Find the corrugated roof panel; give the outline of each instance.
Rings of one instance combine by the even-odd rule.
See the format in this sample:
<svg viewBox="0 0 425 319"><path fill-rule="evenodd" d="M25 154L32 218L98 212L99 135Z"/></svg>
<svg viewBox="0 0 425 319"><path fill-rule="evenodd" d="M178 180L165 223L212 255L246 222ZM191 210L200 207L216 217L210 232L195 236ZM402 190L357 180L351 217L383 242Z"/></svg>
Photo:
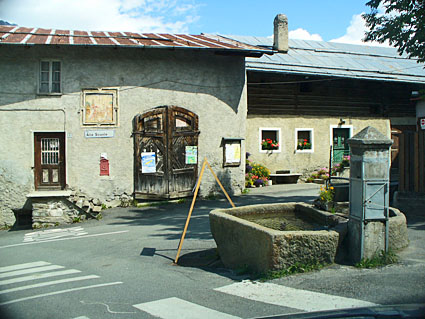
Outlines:
<svg viewBox="0 0 425 319"><path fill-rule="evenodd" d="M69 30L55 30L55 35L53 35L50 43L53 44L69 44L70 42L69 36L70 32Z"/></svg>
<svg viewBox="0 0 425 319"><path fill-rule="evenodd" d="M72 33L76 36L73 37L73 42L74 44L83 45L89 45L94 44L90 38L87 31L75 31Z"/></svg>
<svg viewBox="0 0 425 319"><path fill-rule="evenodd" d="M255 59L247 58L247 68L250 69L289 73L311 74L341 77L372 79L390 81L398 81L420 83L425 83L425 73L424 64L417 64L415 59L408 59L406 55L400 56L395 48L340 43L308 40L289 39L289 49L288 53L276 53L270 56ZM243 36L229 36L230 38L253 45L272 45L274 40L270 38L266 38Z"/></svg>
<svg viewBox="0 0 425 319"><path fill-rule="evenodd" d="M136 43L127 38L125 38L125 36L123 33L119 32L109 32L109 35L113 37L113 39L119 43L121 45L137 45Z"/></svg>
<svg viewBox="0 0 425 319"><path fill-rule="evenodd" d="M131 32L116 32L64 30L38 29L33 29L20 27L4 26L0 26L0 44L18 44L25 45L32 44L45 45L53 44L60 45L87 45L118 46L133 47L137 48L142 47L164 47L191 48L221 50L237 50L239 54L246 56L259 56L265 53L271 53L271 50L253 46L233 40L226 39L218 36L204 35L170 34L156 34L150 33L142 34Z"/></svg>

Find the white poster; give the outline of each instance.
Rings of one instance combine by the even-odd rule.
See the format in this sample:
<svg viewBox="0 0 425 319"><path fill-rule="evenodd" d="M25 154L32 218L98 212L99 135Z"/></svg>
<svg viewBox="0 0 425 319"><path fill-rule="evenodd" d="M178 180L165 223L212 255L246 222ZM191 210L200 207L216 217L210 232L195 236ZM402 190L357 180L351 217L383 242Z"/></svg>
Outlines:
<svg viewBox="0 0 425 319"><path fill-rule="evenodd" d="M240 163L241 159L241 147L240 143L233 143L231 144L226 144L226 163Z"/></svg>
<svg viewBox="0 0 425 319"><path fill-rule="evenodd" d="M143 152L141 155L142 169L142 173L155 173L156 171L156 156L155 152Z"/></svg>

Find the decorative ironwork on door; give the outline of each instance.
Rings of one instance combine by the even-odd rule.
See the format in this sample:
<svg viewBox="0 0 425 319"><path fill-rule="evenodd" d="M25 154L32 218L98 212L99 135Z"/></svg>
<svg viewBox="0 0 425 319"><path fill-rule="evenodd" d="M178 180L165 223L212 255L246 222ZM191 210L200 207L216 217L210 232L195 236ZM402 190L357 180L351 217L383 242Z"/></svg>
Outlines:
<svg viewBox="0 0 425 319"><path fill-rule="evenodd" d="M133 125L134 147L134 167L135 197L145 199L170 198L189 197L196 181L197 173L198 121L197 115L185 109L174 106L162 106L135 117Z"/></svg>

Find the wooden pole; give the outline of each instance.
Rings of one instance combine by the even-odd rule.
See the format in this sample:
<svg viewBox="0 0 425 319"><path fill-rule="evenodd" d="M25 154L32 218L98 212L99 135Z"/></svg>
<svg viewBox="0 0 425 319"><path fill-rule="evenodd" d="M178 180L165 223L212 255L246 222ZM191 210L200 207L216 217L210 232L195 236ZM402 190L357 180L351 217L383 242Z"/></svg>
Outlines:
<svg viewBox="0 0 425 319"><path fill-rule="evenodd" d="M202 178L207 162L207 158L204 158L203 164L201 170L198 180L193 198L189 212L184 229L182 236L180 240L176 257L174 263L177 264L179 256L182 246L186 233L189 223L194 206L197 196Z"/></svg>
<svg viewBox="0 0 425 319"><path fill-rule="evenodd" d="M206 163L208 166L214 177L224 193L226 197L234 209L235 206L228 194L221 183L208 162L207 160Z"/></svg>

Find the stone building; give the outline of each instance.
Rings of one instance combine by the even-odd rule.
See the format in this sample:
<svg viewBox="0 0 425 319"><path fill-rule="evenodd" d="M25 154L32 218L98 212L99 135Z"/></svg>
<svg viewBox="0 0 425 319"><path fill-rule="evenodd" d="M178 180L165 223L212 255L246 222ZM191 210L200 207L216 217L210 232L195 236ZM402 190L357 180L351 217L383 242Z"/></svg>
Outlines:
<svg viewBox="0 0 425 319"><path fill-rule="evenodd" d="M395 48L345 44L332 42L299 40L288 39L288 23L285 16L278 15L275 20L274 39L249 36L228 36L228 38L252 45L274 50L274 55L264 55L258 59L247 58L246 64L248 87L247 93L248 103L246 150L252 154L251 159L263 164L273 172L277 170L287 170L300 173L309 172L321 167L328 167L332 146L332 157L336 162L349 153L347 139L368 126L373 126L395 141L392 150L392 172L397 175L399 163L399 137L405 132L418 130L418 118L424 115L423 106L413 98L420 90L425 88L425 66L406 56L400 56ZM280 144L273 150L269 150L261 144L267 138Z"/></svg>
<svg viewBox="0 0 425 319"><path fill-rule="evenodd" d="M229 191L239 193L244 187L244 160L247 104L246 89L245 57L259 57L267 50L219 38L200 35L147 34L115 32L93 32L0 26L0 146L0 224L14 222L14 214L36 202L41 202L53 209L59 223L63 221L60 217L69 205L85 206L89 210L103 203L107 206L117 206L123 199L174 198L188 196L193 188L203 159L206 158ZM201 191L205 196L215 189L214 177L205 174ZM62 201L72 196L71 204ZM55 197L60 198L62 203L54 202Z"/></svg>

